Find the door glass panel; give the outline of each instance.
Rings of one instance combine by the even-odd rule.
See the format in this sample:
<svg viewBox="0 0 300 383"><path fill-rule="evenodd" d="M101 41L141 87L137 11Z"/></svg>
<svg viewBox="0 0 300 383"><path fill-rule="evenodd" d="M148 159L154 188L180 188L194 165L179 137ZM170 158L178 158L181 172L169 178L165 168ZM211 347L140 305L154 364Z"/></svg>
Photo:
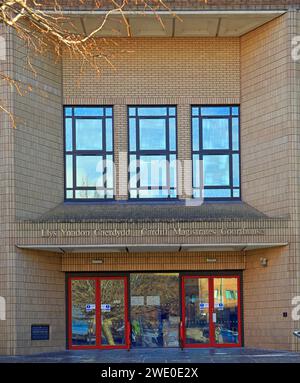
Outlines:
<svg viewBox="0 0 300 383"><path fill-rule="evenodd" d="M100 287L101 315L101 344L111 346L124 345L126 344L125 329L125 298L124 296L125 292L124 279L102 279Z"/></svg>
<svg viewBox="0 0 300 383"><path fill-rule="evenodd" d="M179 309L179 273L142 273L130 275L131 309L132 346L141 347L178 347L179 343L178 339L180 318Z"/></svg>
<svg viewBox="0 0 300 383"><path fill-rule="evenodd" d="M214 311L216 315L215 332L215 339L216 343L221 344L239 344L238 321L238 278L214 278Z"/></svg>
<svg viewBox="0 0 300 383"><path fill-rule="evenodd" d="M208 278L185 278L184 281L185 303L185 339L187 344L205 344L210 342L209 323L209 285Z"/></svg>
<svg viewBox="0 0 300 383"><path fill-rule="evenodd" d="M95 314L95 280L71 280L71 293L72 311L71 313L72 317L71 321L72 331L72 345L85 346L95 345L96 341L96 327L95 323L96 319Z"/></svg>

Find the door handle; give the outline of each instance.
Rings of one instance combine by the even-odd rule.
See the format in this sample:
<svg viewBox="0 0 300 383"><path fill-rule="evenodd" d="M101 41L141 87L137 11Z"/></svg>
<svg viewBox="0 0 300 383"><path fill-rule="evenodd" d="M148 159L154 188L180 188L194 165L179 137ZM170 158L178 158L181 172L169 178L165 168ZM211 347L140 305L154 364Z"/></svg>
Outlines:
<svg viewBox="0 0 300 383"><path fill-rule="evenodd" d="M213 323L216 323L217 321L217 317L215 312L214 312L212 317Z"/></svg>
<svg viewBox="0 0 300 383"><path fill-rule="evenodd" d="M127 349L129 352L131 345L131 325L129 321L126 321L125 327L126 325L127 341Z"/></svg>
<svg viewBox="0 0 300 383"><path fill-rule="evenodd" d="M179 330L180 346L183 351L184 343L184 335L183 337L184 331L183 323L181 320L179 326Z"/></svg>

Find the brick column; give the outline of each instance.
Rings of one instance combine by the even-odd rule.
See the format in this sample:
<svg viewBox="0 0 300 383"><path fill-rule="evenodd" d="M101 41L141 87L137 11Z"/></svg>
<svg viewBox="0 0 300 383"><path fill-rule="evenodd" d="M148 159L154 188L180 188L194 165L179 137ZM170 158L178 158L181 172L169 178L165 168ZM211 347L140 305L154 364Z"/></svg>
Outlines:
<svg viewBox="0 0 300 383"><path fill-rule="evenodd" d="M128 200L128 152L127 113L127 106L118 104L114 106L114 151L115 173L115 200Z"/></svg>
<svg viewBox="0 0 300 383"><path fill-rule="evenodd" d="M192 194L192 174L191 151L191 119L190 115L191 111L191 108L189 104L181 104L177 106L177 120L178 154L178 175L177 179L178 191L178 197L181 199L191 198Z"/></svg>

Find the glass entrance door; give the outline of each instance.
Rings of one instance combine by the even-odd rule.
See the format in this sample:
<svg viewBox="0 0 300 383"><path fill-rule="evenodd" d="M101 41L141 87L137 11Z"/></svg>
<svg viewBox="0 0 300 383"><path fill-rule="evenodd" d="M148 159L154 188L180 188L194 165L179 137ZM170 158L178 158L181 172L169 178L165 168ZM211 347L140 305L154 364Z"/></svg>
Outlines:
<svg viewBox="0 0 300 383"><path fill-rule="evenodd" d="M227 276L218 277L210 276L206 277L198 276L182 276L182 312L181 341L183 347L236 347L241 346L241 329L240 306L240 281L238 276L229 277Z"/></svg>
<svg viewBox="0 0 300 383"><path fill-rule="evenodd" d="M69 279L69 348L73 349L90 348L125 348L129 347L129 334L127 288L127 278L122 276L110 276L106 277L75 277Z"/></svg>

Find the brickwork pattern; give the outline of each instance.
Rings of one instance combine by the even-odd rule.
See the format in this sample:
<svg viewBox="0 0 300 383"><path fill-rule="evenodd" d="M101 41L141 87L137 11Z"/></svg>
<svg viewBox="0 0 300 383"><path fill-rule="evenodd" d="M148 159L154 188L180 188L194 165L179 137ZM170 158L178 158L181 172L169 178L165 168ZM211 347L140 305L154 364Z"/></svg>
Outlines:
<svg viewBox="0 0 300 383"><path fill-rule="evenodd" d="M291 56L288 38L287 17L283 16L241 37L241 148L242 153L241 162L242 192L243 200L254 206L261 211L274 216L290 214L292 193L289 183L290 133L288 124L289 118L289 103L290 97L288 80L289 76L288 65Z"/></svg>
<svg viewBox="0 0 300 383"><path fill-rule="evenodd" d="M244 326L245 346L269 349L280 349L285 350L292 349L293 336L292 331L293 325L291 317L291 293L290 270L288 261L289 257L289 253L288 249L271 250L262 250L250 252L246 259L246 267L243 274ZM261 267L260 258L267 258L268 262L268 267ZM282 316L285 311L287 313L287 317Z"/></svg>
<svg viewBox="0 0 300 383"><path fill-rule="evenodd" d="M241 136L243 193L244 200L270 215L288 215L291 220L289 248L276 251L256 251L246 259L246 269L244 273L245 333L246 346L299 350L299 343L292 334L293 329L299 328L300 322L292 320L292 298L299 295L299 213L299 204L295 196L299 195L298 148L299 132L299 97L295 66L299 65L292 62L291 47L291 40L297 33L297 21L300 15L294 10L287 14L263 26L241 38ZM268 258L268 267L264 268L260 266L260 257ZM287 317L283 317L283 312L287 312Z"/></svg>
<svg viewBox="0 0 300 383"><path fill-rule="evenodd" d="M84 253L70 254L64 254L62 257L62 270L66 272L88 272L121 271L157 271L204 270L241 270L245 268L245 255L238 252L214 252L202 253L190 252L171 253L165 252L165 254L152 252L150 253L136 253L132 254L124 253L103 253L105 254L98 253L88 254ZM93 264L92 261L101 259L104 262L101 264Z"/></svg>
<svg viewBox="0 0 300 383"><path fill-rule="evenodd" d="M5 114L1 113L0 146L1 192L0 207L0 295L6 298L6 321L0 321L0 353L14 355L34 352L62 350L65 346L65 325L64 274L61 270L61 256L51 254L51 256L17 252L15 247L17 234L13 223L18 219L35 217L63 200L63 158L61 104L61 85L60 78L56 71L57 63L48 57L36 57L33 63L38 72L36 79L33 73L23 67L27 52L14 33L11 31L7 33L7 61L0 61L1 69L5 70L15 79L33 87L33 91L23 97L17 95L15 90L1 85L1 92L17 123L17 128L13 129L11 122ZM30 330L33 323L38 324L45 323L50 325L50 342L30 342Z"/></svg>
<svg viewBox="0 0 300 383"><path fill-rule="evenodd" d="M248 1L240 0L207 0L207 2L200 0L166 0L164 3L173 10L189 10L212 9L228 10L231 9L286 9L291 6L296 7L300 7L300 2L293 0L282 0L278 1L272 0L246 0ZM84 10L89 9L98 9L95 5L96 1L94 0L87 0L84 4L80 3L74 4L74 0L61 0L60 3L62 5L67 9L73 10L78 9ZM111 9L111 2L108 0L100 2L101 9ZM142 6L137 6L135 1L131 1L127 7L127 9L142 9ZM42 2L46 5L54 5L50 0ZM149 0L149 4L157 5L157 2Z"/></svg>
<svg viewBox="0 0 300 383"><path fill-rule="evenodd" d="M15 182L16 218L21 219L28 219L36 217L63 201L64 191L63 149L62 108L61 69L61 63L54 58L52 54L38 55L28 52L33 67L37 73L35 74L26 63L27 53L23 43L16 39L13 54L15 78L32 87L32 91L23 96L14 93L14 112L18 122L15 134L15 147L14 151L15 161Z"/></svg>
<svg viewBox="0 0 300 383"><path fill-rule="evenodd" d="M5 316L6 320L0 322L0 354L7 355L13 353L15 336L14 313L15 308L9 296L14 294L12 282L14 278L14 251L13 242L11 235L13 231L14 211L14 198L13 194L14 182L14 161L12 156L14 144L14 133L9 116L1 111L0 114L0 207L0 296L4 297L6 301L6 311ZM0 71L12 77L12 54L13 50L12 45L12 37L7 29L0 25L0 36L5 42L1 52ZM5 108L12 111L13 99L12 90L7 83L1 81L0 94L0 101Z"/></svg>

